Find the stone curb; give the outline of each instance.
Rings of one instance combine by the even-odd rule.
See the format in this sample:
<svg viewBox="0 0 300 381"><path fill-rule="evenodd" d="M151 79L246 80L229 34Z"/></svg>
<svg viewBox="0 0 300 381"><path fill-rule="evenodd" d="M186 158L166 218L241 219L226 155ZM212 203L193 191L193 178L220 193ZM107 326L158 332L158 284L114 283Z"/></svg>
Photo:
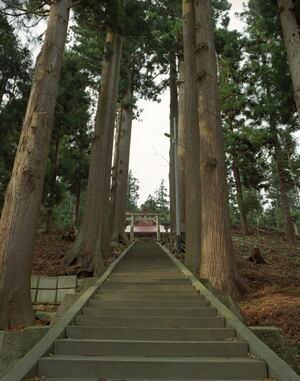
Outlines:
<svg viewBox="0 0 300 381"><path fill-rule="evenodd" d="M261 359L265 361L268 367L269 376L276 378L277 381L300 381L300 378L293 369L265 344L247 327L216 297L186 268L183 264L170 253L168 249L157 243L161 248L177 266L187 278L191 281L195 289L201 293L218 311L225 319L228 326L235 329L238 337L244 340L248 343L250 352Z"/></svg>

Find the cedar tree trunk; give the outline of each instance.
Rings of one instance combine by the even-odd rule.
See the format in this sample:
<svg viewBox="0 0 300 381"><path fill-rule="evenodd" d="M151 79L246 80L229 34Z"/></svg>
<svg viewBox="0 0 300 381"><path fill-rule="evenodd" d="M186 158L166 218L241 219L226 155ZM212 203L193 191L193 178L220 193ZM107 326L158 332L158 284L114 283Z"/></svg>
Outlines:
<svg viewBox="0 0 300 381"><path fill-rule="evenodd" d="M185 190L185 194L190 196L185 198L186 220L186 252L185 263L190 270L195 273L199 269L200 255L201 228L200 181L199 156L199 139L198 124L197 101L196 70L196 60L195 53L196 49L195 30L195 25L194 0L183 0L183 30L184 52L185 99Z"/></svg>
<svg viewBox="0 0 300 381"><path fill-rule="evenodd" d="M177 80L177 76L176 57L175 52L171 51L169 54L170 74L169 82L170 96L170 149L169 172L169 177L170 199L170 216L171 234L173 243L176 243L176 200L175 177L175 162L174 158L177 147L174 141L175 133L174 129L178 127L178 101Z"/></svg>
<svg viewBox="0 0 300 381"><path fill-rule="evenodd" d="M8 327L27 326L33 324L33 314L30 291L30 280L32 261L32 256L34 241L37 229L50 141L54 118L54 113L63 55L67 33L71 1L67 0L52 1L47 28L41 52L38 57L29 100L10 182L7 189L0 222L0 301L1 305L0 314L0 330Z"/></svg>
<svg viewBox="0 0 300 381"><path fill-rule="evenodd" d="M295 231L293 222L291 214L291 210L290 201L288 193L288 186L286 178L286 168L284 158L283 159L284 153L281 148L277 136L275 145L274 156L278 176L280 197L281 202L281 206L284 219L285 231L285 237L288 242L294 242L295 238Z"/></svg>
<svg viewBox="0 0 300 381"><path fill-rule="evenodd" d="M300 41L299 26L297 22L294 4L293 0L278 0L278 4L285 45L287 52L290 70L293 84L294 92L294 97L298 113L300 116Z"/></svg>
<svg viewBox="0 0 300 381"><path fill-rule="evenodd" d="M181 220L181 232L185 234L185 144L186 146L185 137L185 95L184 72L184 62L180 60L179 65L179 77L178 94L179 98L178 119L178 160L179 169L180 191L180 198Z"/></svg>
<svg viewBox="0 0 300 381"><path fill-rule="evenodd" d="M240 174L240 172L236 155L233 152L232 157L232 168L235 182L236 192L236 197L239 210L240 218L241 230L243 235L248 235L249 233L248 228L247 219L243 202L243 192Z"/></svg>
<svg viewBox="0 0 300 381"><path fill-rule="evenodd" d="M117 167L116 190L114 220L114 226L113 239L120 242L127 242L127 237L125 233L126 221L127 195L127 189L129 166L130 153L131 137L133 114L132 104L133 100L133 94L131 89L125 96L123 101L121 122L121 126L119 146L119 151Z"/></svg>
<svg viewBox="0 0 300 381"><path fill-rule="evenodd" d="M201 199L201 253L200 274L202 278L209 279L212 285L217 289L234 295L238 295L238 290L236 268L231 237L231 231L229 219L228 194L225 163L223 136L220 113L220 106L218 90L217 71L212 14L210 0L195 0L196 18L196 51L198 95L198 109L200 144Z"/></svg>
<svg viewBox="0 0 300 381"><path fill-rule="evenodd" d="M102 265L101 254L96 258L97 242L101 234L103 214L103 202L105 195L105 187L109 186L109 180L106 175L107 170L107 160L110 160L111 166L111 155L112 147L108 146L112 144L110 136L113 135L115 119L118 89L121 43L121 39L118 33L117 33L108 28L106 38L106 44L101 76L101 84L96 117L94 135L92 139L91 157L90 162L87 192L87 201L79 232L73 246L64 259L64 263L68 265L72 263L76 260L81 269L89 272L96 271L95 265L97 260L97 271L101 272Z"/></svg>

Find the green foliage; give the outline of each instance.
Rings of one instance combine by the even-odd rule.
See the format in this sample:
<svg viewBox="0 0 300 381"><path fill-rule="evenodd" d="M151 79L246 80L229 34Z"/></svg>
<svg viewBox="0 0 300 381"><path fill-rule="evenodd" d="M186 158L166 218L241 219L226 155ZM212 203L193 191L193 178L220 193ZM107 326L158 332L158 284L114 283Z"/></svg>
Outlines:
<svg viewBox="0 0 300 381"><path fill-rule="evenodd" d="M65 53L55 113L55 126L53 131L44 190L44 205L47 210L51 210L69 195L75 199L80 195L81 191L86 185L88 173L88 160L90 148L90 130L89 123L90 115L89 110L91 102L90 97L86 91L87 80L87 76L86 72L82 70L81 63L77 55L70 51L65 52Z"/></svg>
<svg viewBox="0 0 300 381"><path fill-rule="evenodd" d="M14 158L25 112L31 84L31 61L28 49L22 47L15 34L14 30L9 24L6 18L0 12L0 38L1 42L0 49L0 143L0 209L3 202L3 197L5 189L9 180L14 160Z"/></svg>
<svg viewBox="0 0 300 381"><path fill-rule="evenodd" d="M127 192L127 211L132 212L136 212L138 211L138 207L139 193L138 194L139 188L139 183L138 179L134 177L132 171L130 170L128 175Z"/></svg>
<svg viewBox="0 0 300 381"><path fill-rule="evenodd" d="M140 207L141 211L155 212L160 213L164 213L168 214L169 212L169 198L167 189L165 185L165 181L166 180L162 179L158 189L154 192L154 195L149 195L146 201Z"/></svg>
<svg viewBox="0 0 300 381"><path fill-rule="evenodd" d="M250 0L242 15L246 28L247 33L242 35L236 31L231 31L222 25L216 29L216 48L219 58L219 77L222 117L225 136L226 157L231 188L231 211L232 221L236 223L238 215L235 191L236 185L233 169L238 167L242 189L242 203L245 214L250 224L264 223L271 227L283 228L283 221L277 169L281 168L281 174L284 178L292 207L297 209L294 190L297 185L296 179L299 174L299 163L293 133L300 127L294 104L292 85L288 67L286 53L282 38L279 16L276 2L269 0Z"/></svg>

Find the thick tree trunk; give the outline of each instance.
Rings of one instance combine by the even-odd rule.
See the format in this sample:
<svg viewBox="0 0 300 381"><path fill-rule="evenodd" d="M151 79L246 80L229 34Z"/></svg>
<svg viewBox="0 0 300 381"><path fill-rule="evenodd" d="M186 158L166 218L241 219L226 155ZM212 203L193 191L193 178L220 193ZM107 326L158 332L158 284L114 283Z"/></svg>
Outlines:
<svg viewBox="0 0 300 381"><path fill-rule="evenodd" d="M106 258L110 257L112 250L110 243L111 243L111 229L107 226L106 221L111 221L112 217L110 214L111 209L110 200L111 175L112 165L113 143L117 106L117 101L119 85L120 69L122 50L122 38L118 35L118 41L115 74L115 80L113 86L113 92L115 96L113 100L111 112L112 116L110 128L107 129L107 152L105 156L105 170L103 196L101 214L102 218L101 219L100 233L98 237L95 264L95 269L94 274L98 275L102 273L102 262L101 258Z"/></svg>
<svg viewBox="0 0 300 381"><path fill-rule="evenodd" d="M293 0L278 0L278 5L280 12L281 23L284 37L284 40L287 52L290 70L293 84L295 101L298 112L300 116L300 41L299 26L297 22L295 10Z"/></svg>
<svg viewBox="0 0 300 381"><path fill-rule="evenodd" d="M174 140L175 136L175 129L178 129L178 101L177 78L177 73L176 56L175 52L170 51L169 55L170 73L169 83L170 93L170 149L169 172L169 183L170 205L170 217L171 233L172 239L175 244L176 240L176 200L175 177L175 162L174 158L175 154L175 150L177 149L176 144Z"/></svg>
<svg viewBox="0 0 300 381"><path fill-rule="evenodd" d="M241 230L243 235L248 235L249 233L248 228L247 219L243 202L243 192L240 174L240 173L236 157L234 153L232 156L233 163L232 164L232 168L235 181L236 193L236 197L239 210L240 218Z"/></svg>
<svg viewBox="0 0 300 381"><path fill-rule="evenodd" d="M200 273L201 277L209 279L212 284L216 289L228 292L232 295L238 294L236 267L234 258L229 217L228 198L223 137L220 113L220 106L218 90L217 72L212 14L210 0L196 0L195 4L196 16L196 48L198 95L198 108L200 143L201 200L201 258Z"/></svg>
<svg viewBox="0 0 300 381"><path fill-rule="evenodd" d="M131 89L125 96L123 102L119 148L119 153L117 167L116 189L115 206L113 239L120 242L127 242L127 237L125 233L127 201L127 188L129 168L131 137L133 114L132 104L133 100L133 94Z"/></svg>
<svg viewBox="0 0 300 381"><path fill-rule="evenodd" d="M277 137L276 138L277 142L275 144L274 157L278 176L281 206L284 219L285 231L285 237L288 242L294 242L295 238L295 233L294 226L291 214L291 210L290 201L288 193L288 187L286 179L286 175L285 170L286 166L284 162L284 152L283 152Z"/></svg>
<svg viewBox="0 0 300 381"><path fill-rule="evenodd" d="M179 102L178 113L178 163L179 169L180 191L180 206L181 214L180 212L181 220L181 232L185 234L185 144L186 146L185 137L185 95L184 72L184 62L180 60L179 65L178 98Z"/></svg>
<svg viewBox="0 0 300 381"><path fill-rule="evenodd" d="M198 124L197 101L196 72L196 60L195 53L196 49L195 32L195 25L194 0L183 0L183 29L184 51L185 98L185 124L186 122L185 135L185 194L190 196L185 198L186 220L186 252L185 263L194 273L199 269L200 255L201 228L200 181L199 156L199 139Z"/></svg>
<svg viewBox="0 0 300 381"><path fill-rule="evenodd" d="M73 263L76 259L82 270L101 272L103 265L101 258L101 253L97 253L97 242L102 231L102 223L104 215L103 210L107 205L110 182L110 176L107 176L108 161L111 170L112 147L118 90L120 61L122 44L121 37L115 32L109 29L106 38L106 50L102 67L101 85L93 139L92 144L87 193L87 202L79 232L71 250L67 254L64 260L65 265Z"/></svg>
<svg viewBox="0 0 300 381"><path fill-rule="evenodd" d="M45 174L49 147L54 118L54 113L63 54L67 33L71 0L61 0L52 2L45 38L41 52L38 57L29 100L10 182L7 189L0 222L0 329L15 326L27 326L33 323L33 314L30 291L30 281L33 245L38 223Z"/></svg>
<svg viewBox="0 0 300 381"><path fill-rule="evenodd" d="M76 194L75 211L75 219L74 224L77 229L79 226L80 214L80 210L81 192L81 181L80 177L77 181L76 188Z"/></svg>

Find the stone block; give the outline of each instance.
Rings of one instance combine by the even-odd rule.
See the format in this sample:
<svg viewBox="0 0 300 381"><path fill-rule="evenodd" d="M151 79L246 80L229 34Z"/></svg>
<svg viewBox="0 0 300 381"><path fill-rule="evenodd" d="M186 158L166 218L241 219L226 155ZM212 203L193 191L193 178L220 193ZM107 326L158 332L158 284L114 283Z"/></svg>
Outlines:
<svg viewBox="0 0 300 381"><path fill-rule="evenodd" d="M31 288L33 289L37 289L38 287L39 276L33 275L31 277Z"/></svg>
<svg viewBox="0 0 300 381"><path fill-rule="evenodd" d="M285 361L298 373L300 373L300 370L296 358L296 354L290 346L288 346L282 334L282 332L279 328L271 326L250 326L251 331L262 341L268 346L280 357Z"/></svg>
<svg viewBox="0 0 300 381"><path fill-rule="evenodd" d="M58 279L58 289L76 288L77 284L77 277L75 276L59 276Z"/></svg>
<svg viewBox="0 0 300 381"><path fill-rule="evenodd" d="M36 303L37 291L37 289L31 289L31 297L32 303Z"/></svg>
<svg viewBox="0 0 300 381"><path fill-rule="evenodd" d="M58 302L62 302L62 301L66 295L71 294L75 294L76 291L74 287L73 289L69 288L71 289L59 289L58 288L56 301Z"/></svg>
<svg viewBox="0 0 300 381"><path fill-rule="evenodd" d="M39 289L37 295L36 303L39 304L55 304L56 302L56 298L57 290L43 290Z"/></svg>
<svg viewBox="0 0 300 381"><path fill-rule="evenodd" d="M57 277L40 277L39 282L38 288L41 289L52 290L57 288Z"/></svg>
<svg viewBox="0 0 300 381"><path fill-rule="evenodd" d="M44 335L48 332L49 328L44 326L42 327L30 327L20 331L0 331L0 379L16 362L16 361L23 357L35 344L41 340Z"/></svg>

